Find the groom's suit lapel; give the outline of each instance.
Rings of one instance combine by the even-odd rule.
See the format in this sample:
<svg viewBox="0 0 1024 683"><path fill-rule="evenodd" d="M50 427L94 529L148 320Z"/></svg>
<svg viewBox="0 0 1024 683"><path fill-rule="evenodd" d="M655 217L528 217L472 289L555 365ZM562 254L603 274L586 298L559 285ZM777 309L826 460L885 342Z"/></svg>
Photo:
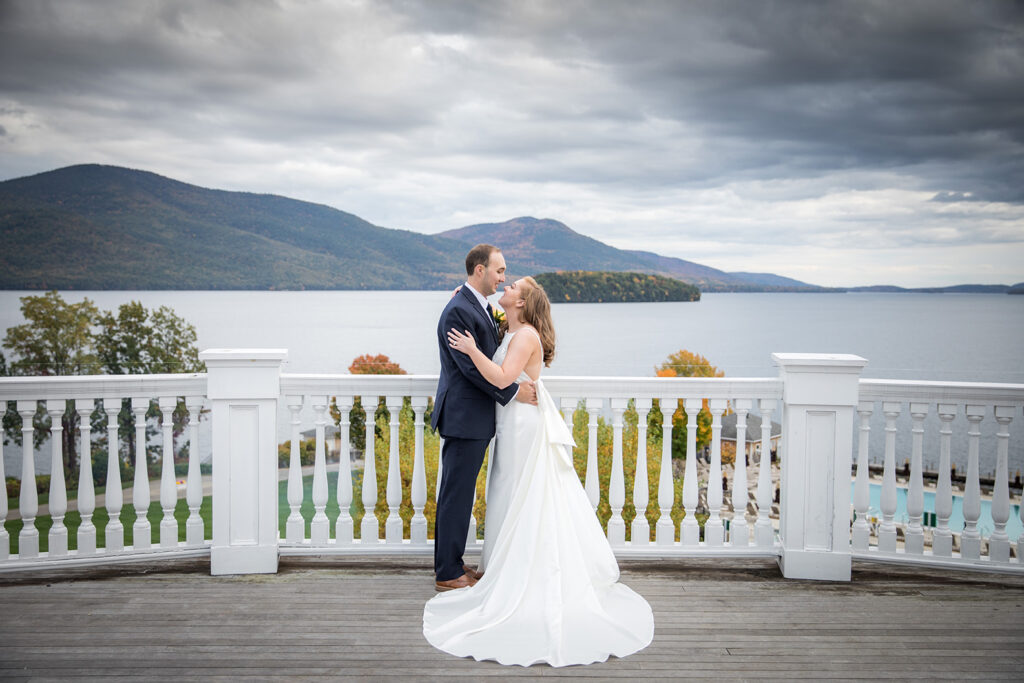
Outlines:
<svg viewBox="0 0 1024 683"><path fill-rule="evenodd" d="M497 329L492 319L488 317L486 310L482 308L474 295L464 286L460 291L460 295L464 296L467 303L474 312L477 317L482 321L484 327L489 330L491 349L496 348L498 341ZM487 353L488 356L492 354Z"/></svg>

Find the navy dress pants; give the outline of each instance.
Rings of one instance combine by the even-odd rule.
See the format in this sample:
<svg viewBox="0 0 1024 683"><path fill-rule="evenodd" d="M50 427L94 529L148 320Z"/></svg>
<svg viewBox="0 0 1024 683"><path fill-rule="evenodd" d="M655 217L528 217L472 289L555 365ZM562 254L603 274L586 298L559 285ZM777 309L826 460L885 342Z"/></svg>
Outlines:
<svg viewBox="0 0 1024 683"><path fill-rule="evenodd" d="M482 440L451 438L445 438L442 454L442 475L437 504L435 526L435 574L438 581L452 580L464 574L463 560L477 479L490 438Z"/></svg>

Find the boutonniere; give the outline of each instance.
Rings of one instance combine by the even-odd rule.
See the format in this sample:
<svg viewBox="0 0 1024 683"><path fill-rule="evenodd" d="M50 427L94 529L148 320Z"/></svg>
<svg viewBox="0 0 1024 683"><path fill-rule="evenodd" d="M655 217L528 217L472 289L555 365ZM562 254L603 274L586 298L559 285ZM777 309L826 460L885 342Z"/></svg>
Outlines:
<svg viewBox="0 0 1024 683"><path fill-rule="evenodd" d="M496 307L492 307L492 317L495 325L500 329L501 325L505 322L506 318L504 311Z"/></svg>

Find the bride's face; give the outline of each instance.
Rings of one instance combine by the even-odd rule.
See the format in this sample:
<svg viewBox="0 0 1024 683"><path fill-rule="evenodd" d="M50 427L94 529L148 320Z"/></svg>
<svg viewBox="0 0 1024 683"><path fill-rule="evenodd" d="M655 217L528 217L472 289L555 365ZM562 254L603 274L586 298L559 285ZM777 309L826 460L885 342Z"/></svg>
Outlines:
<svg viewBox="0 0 1024 683"><path fill-rule="evenodd" d="M516 307L517 303L523 300L521 288L525 279L520 279L510 284L505 286L502 296L497 303L506 311Z"/></svg>

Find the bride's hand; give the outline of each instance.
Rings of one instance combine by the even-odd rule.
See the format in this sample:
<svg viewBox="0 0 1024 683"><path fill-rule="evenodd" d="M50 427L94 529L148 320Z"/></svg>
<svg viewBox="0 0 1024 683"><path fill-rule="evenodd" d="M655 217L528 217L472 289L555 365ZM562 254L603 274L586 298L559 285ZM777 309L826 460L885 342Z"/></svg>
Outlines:
<svg viewBox="0 0 1024 683"><path fill-rule="evenodd" d="M448 334L449 345L454 349L468 355L476 348L475 341L467 329L464 335L452 327Z"/></svg>

